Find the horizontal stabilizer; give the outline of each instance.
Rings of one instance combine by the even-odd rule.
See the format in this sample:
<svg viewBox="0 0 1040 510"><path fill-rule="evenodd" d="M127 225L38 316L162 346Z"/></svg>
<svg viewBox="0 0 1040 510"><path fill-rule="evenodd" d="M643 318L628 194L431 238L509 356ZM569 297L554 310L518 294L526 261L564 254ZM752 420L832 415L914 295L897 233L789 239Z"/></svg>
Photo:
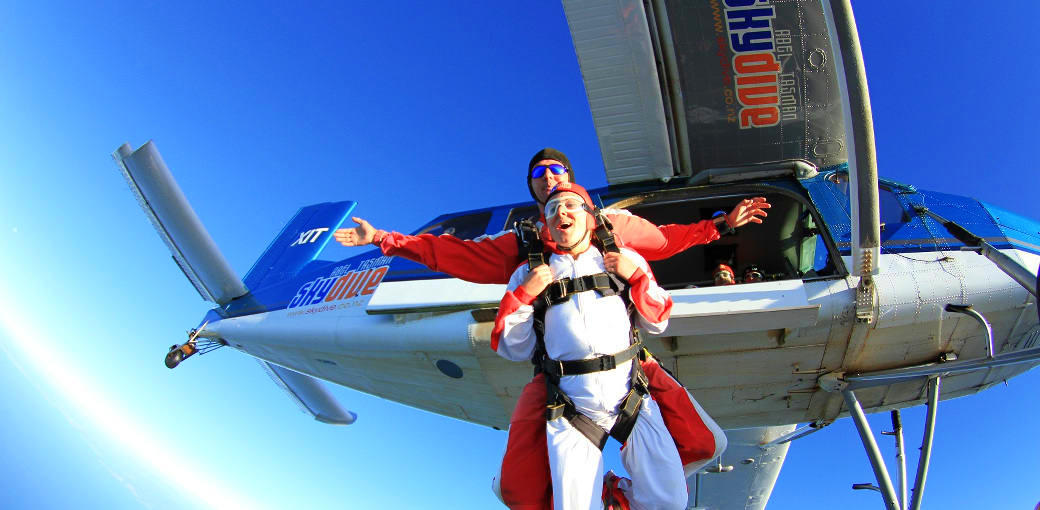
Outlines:
<svg viewBox="0 0 1040 510"><path fill-rule="evenodd" d="M352 201L322 203L301 208L286 225L264 253L254 264L244 279L248 288L255 291L268 285L281 282L292 278L309 263L314 261L333 237L333 233L349 215L357 203Z"/></svg>
<svg viewBox="0 0 1040 510"><path fill-rule="evenodd" d="M259 361L274 381L289 394L292 399L300 406L303 411L311 415L318 421L329 424L338 425L350 425L356 420L356 414L343 409L329 393L320 381L312 377L263 361Z"/></svg>
<svg viewBox="0 0 1040 510"><path fill-rule="evenodd" d="M169 249L175 261L205 300L223 305L247 293L246 287L225 259L193 210L163 161L154 144L150 141L133 152L128 144L123 144L113 156L142 208Z"/></svg>

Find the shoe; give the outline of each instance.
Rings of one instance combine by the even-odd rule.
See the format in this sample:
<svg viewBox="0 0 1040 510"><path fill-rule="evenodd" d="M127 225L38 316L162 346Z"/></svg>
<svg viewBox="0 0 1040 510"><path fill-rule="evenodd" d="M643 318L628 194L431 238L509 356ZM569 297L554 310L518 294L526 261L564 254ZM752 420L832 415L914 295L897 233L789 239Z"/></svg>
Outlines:
<svg viewBox="0 0 1040 510"><path fill-rule="evenodd" d="M630 506L627 498L619 487L619 483L623 478L618 476L611 470L604 474L602 498L605 510L630 510Z"/></svg>

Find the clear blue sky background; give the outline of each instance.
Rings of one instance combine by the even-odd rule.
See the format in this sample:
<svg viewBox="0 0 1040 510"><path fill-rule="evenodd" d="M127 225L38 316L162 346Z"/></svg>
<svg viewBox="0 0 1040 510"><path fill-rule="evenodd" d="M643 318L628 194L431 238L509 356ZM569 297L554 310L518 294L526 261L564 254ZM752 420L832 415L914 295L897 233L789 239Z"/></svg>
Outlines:
<svg viewBox="0 0 1040 510"><path fill-rule="evenodd" d="M357 213L384 227L410 231L438 214L527 199L522 166L536 149L550 144L567 152L585 185L603 185L602 164L562 8L557 2L468 2L253 3L231 7L199 2L0 2L0 373L5 390L0 438L0 497L3 508L434 508L494 508L489 486L506 434L416 410L341 388L334 393L361 417L353 427L324 426L301 414L251 359L227 348L167 370L161 357L207 310L144 218L109 156L125 140L135 147L153 138L193 205L235 269L243 275L289 217L303 204L346 199L359 200ZM1023 0L990 5L978 2L855 2L872 99L881 175L929 189L975 197L1037 219L1036 135L1040 4ZM943 403L925 505L934 508L1030 508L1040 500L1035 390L1040 377L1032 372L977 396ZM778 509L841 504L849 508L877 508L876 493L850 491L850 483L874 480L851 423L846 420L793 444L769 507ZM922 408L904 412L911 453L919 443ZM887 427L888 413L872 417L876 431Z"/></svg>

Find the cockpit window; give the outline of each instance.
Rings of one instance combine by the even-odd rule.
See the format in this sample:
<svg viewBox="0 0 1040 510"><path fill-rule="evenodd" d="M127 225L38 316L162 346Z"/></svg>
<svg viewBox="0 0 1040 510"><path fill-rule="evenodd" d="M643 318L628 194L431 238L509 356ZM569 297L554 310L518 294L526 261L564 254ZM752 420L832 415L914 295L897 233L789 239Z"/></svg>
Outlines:
<svg viewBox="0 0 1040 510"><path fill-rule="evenodd" d="M882 225L892 225L901 223L905 223L910 219L898 198L895 192L886 187L882 186L879 189L879 209L880 221Z"/></svg>
<svg viewBox="0 0 1040 510"><path fill-rule="evenodd" d="M448 234L461 239L472 239L480 236L486 234L488 224L491 217L491 211L485 211L467 215L450 218L426 227L419 231L416 235L423 234L439 235L444 234Z"/></svg>
<svg viewBox="0 0 1040 510"><path fill-rule="evenodd" d="M894 190L887 185L883 184L879 186L879 209L880 221L882 225L891 225L909 222L909 216L903 206ZM850 204L849 189L849 173L841 171L833 173L826 178L834 187L836 193L845 197L846 204ZM847 205L849 214L851 214L851 205Z"/></svg>

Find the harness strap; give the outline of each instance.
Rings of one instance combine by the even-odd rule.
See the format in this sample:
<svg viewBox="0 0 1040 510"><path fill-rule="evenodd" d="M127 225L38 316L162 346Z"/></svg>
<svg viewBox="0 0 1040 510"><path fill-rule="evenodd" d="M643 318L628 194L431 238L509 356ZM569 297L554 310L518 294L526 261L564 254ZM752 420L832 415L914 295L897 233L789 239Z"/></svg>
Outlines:
<svg viewBox="0 0 1040 510"><path fill-rule="evenodd" d="M547 408L547 422L561 417L567 419L570 424L577 430L582 433L585 437L601 451L604 447L610 434L591 419L577 411L573 403L567 396L562 393L558 393L560 402Z"/></svg>
<svg viewBox="0 0 1040 510"><path fill-rule="evenodd" d="M637 331L633 328L632 345L621 352L588 360L563 361L551 360L546 354L544 342L545 314L549 307L567 301L571 294L594 290L605 296L624 295L627 285L613 274L605 272L573 279L565 278L554 282L547 287L532 304L534 309L534 329L537 339L537 345L532 359L536 374L544 371L547 391L546 414L547 421L564 418L602 451L608 437L613 437L622 443L626 442L635 424L642 405L642 397L648 393L648 381L639 362L632 363L631 376L631 388L619 407L618 416L608 433L591 419L579 412L570 398L558 388L559 377L566 375L577 375L609 370L634 358L644 359L645 352ZM530 220L514 223L520 253L525 255L530 270L547 262L548 257L538 229ZM612 230L613 226L601 210L595 212L596 221L595 236L602 245L604 252L619 252ZM632 306L626 296L626 306L631 316Z"/></svg>
<svg viewBox="0 0 1040 510"><path fill-rule="evenodd" d="M563 278L551 282L535 300L542 302L547 307L566 302L572 294L588 291L598 291L604 296L611 296L621 294L625 288L623 284L609 273L605 272L574 278Z"/></svg>
<svg viewBox="0 0 1040 510"><path fill-rule="evenodd" d="M602 451L608 437L613 437L624 445L636 423L642 404L642 399L648 392L648 381L639 362L634 362L631 369L631 388L620 404L617 417L609 432L604 430L592 420L579 412L570 398L559 389L558 384L559 379L551 374L546 375L547 395L546 420L551 421L562 417L568 420L574 428L580 432ZM636 344L621 352L612 356L617 356L632 351L632 358L643 352L641 344Z"/></svg>
<svg viewBox="0 0 1040 510"><path fill-rule="evenodd" d="M613 226L601 209L597 209L594 215L596 222L595 232L596 236L602 244L605 252L620 252L619 248L616 243L613 233Z"/></svg>
<svg viewBox="0 0 1040 510"><path fill-rule="evenodd" d="M610 370L636 357L643 347L641 343L634 343L624 350L611 355L605 355L590 359L582 360L563 361L544 358L541 363L542 371L556 378L572 375L579 375Z"/></svg>
<svg viewBox="0 0 1040 510"><path fill-rule="evenodd" d="M546 263L545 251L544 244L540 237L540 233L538 227L529 219L525 219L514 223L513 227L515 232L518 244L518 252L526 258L530 269Z"/></svg>

